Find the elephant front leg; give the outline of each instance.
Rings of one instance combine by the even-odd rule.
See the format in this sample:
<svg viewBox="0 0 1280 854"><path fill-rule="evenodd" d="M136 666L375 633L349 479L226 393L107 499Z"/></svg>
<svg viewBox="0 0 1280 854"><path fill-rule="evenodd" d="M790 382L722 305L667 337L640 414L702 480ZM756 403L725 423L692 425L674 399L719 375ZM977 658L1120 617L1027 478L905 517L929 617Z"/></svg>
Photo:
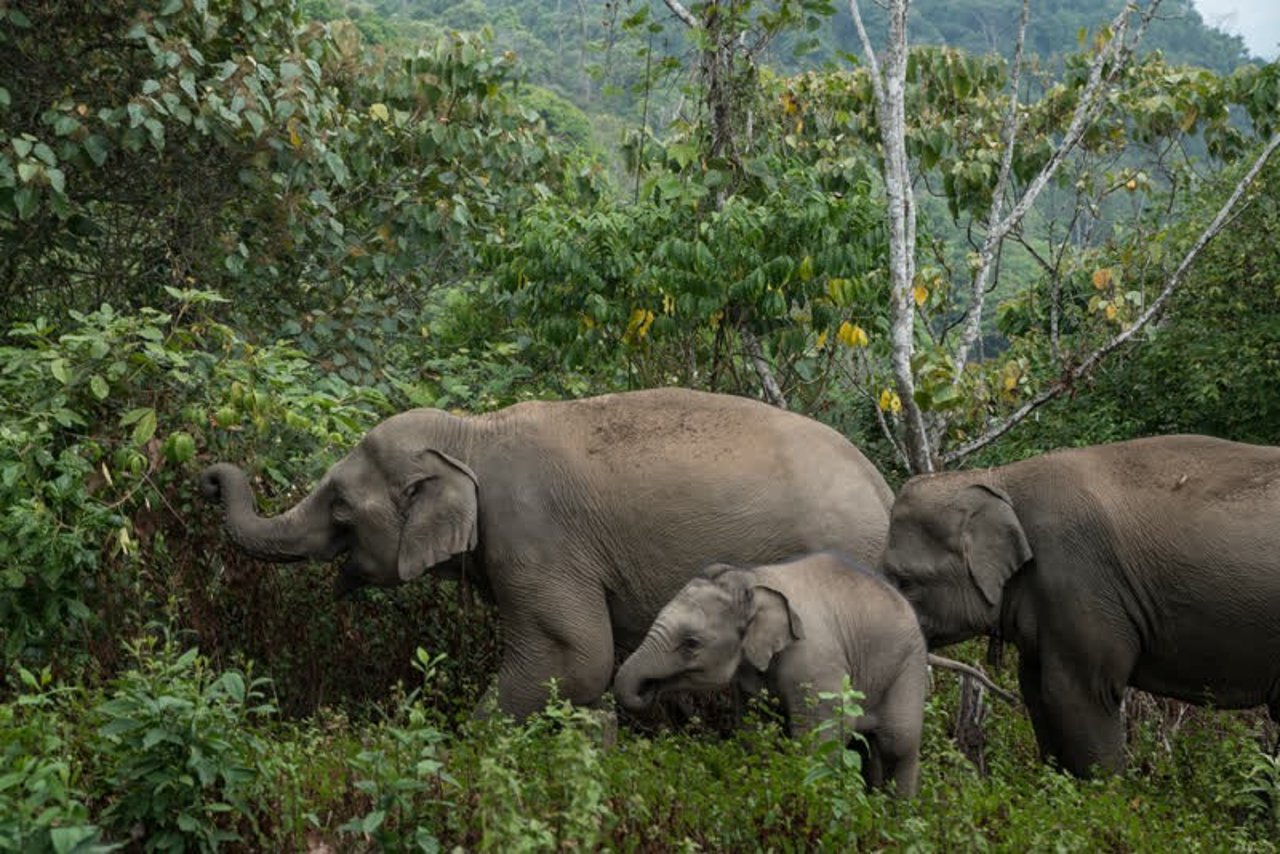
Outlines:
<svg viewBox="0 0 1280 854"><path fill-rule="evenodd" d="M503 712L521 720L544 709L550 696L550 682L555 680L557 696L585 707L596 703L608 688L613 664L612 632L603 596L595 604L566 595L557 600L556 607L540 610L532 614L519 614L504 626L504 649L498 677L498 705Z"/></svg>
<svg viewBox="0 0 1280 854"><path fill-rule="evenodd" d="M1047 737L1041 740L1042 746L1048 746L1065 771L1080 777L1087 777L1099 770L1108 773L1120 772L1124 766L1124 726L1120 708L1125 680L1117 680L1098 670L1088 672L1077 663L1049 658L1042 662L1040 674L1043 728Z"/></svg>

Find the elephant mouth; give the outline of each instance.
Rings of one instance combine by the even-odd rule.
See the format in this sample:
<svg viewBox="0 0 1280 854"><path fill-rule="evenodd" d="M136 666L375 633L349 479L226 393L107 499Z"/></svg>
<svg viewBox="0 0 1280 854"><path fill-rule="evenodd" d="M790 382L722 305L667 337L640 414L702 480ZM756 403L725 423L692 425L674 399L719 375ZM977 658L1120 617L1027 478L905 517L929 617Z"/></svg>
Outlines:
<svg viewBox="0 0 1280 854"><path fill-rule="evenodd" d="M352 559L348 558L341 565L334 584L334 593L336 598L347 598L362 588L371 584L366 574Z"/></svg>

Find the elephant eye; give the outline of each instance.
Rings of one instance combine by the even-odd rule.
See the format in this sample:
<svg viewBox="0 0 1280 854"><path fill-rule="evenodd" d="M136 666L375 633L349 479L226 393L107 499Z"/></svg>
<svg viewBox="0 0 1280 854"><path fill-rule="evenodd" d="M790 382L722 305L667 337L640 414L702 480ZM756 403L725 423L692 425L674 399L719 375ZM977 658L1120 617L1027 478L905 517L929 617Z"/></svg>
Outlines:
<svg viewBox="0 0 1280 854"><path fill-rule="evenodd" d="M331 505L331 513L333 518L339 522L349 521L351 517L351 508L348 502L340 495L335 495L332 500Z"/></svg>
<svg viewBox="0 0 1280 854"><path fill-rule="evenodd" d="M686 654L691 654L697 652L702 646L702 639L694 635L687 635L680 641L679 646L680 651Z"/></svg>
<svg viewBox="0 0 1280 854"><path fill-rule="evenodd" d="M402 494L405 501L409 501L417 497L427 483L438 479L434 474L416 479L407 485L404 489Z"/></svg>

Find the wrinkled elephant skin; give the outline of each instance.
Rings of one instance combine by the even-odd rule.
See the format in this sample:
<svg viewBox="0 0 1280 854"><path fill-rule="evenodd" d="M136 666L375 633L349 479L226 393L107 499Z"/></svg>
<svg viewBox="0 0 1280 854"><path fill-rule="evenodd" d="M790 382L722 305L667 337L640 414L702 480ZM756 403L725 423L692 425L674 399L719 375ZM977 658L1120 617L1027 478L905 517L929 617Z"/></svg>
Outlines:
<svg viewBox="0 0 1280 854"><path fill-rule="evenodd" d="M1120 708L1125 686L1223 709L1267 705L1275 718L1280 704L1280 449L1240 444L1201 436L1166 436L1056 452L998 468L920 476L909 481L896 497L882 570L916 608L931 648L986 633L1018 646L1020 686L1043 754L1077 775L1122 768L1124 732Z"/></svg>

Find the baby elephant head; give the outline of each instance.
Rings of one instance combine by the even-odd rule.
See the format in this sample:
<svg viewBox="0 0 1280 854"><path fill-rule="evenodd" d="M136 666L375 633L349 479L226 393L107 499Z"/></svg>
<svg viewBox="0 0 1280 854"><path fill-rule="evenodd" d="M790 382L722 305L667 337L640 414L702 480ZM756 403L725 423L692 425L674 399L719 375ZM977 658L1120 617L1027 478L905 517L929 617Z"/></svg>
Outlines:
<svg viewBox="0 0 1280 854"><path fill-rule="evenodd" d="M730 684L743 665L764 673L774 656L795 640L804 638L802 623L785 596L775 589L756 583L752 571L715 564L685 586L660 612L640 646L621 666L614 681L614 694L624 707L636 712L650 705L659 692L678 690L711 690Z"/></svg>

